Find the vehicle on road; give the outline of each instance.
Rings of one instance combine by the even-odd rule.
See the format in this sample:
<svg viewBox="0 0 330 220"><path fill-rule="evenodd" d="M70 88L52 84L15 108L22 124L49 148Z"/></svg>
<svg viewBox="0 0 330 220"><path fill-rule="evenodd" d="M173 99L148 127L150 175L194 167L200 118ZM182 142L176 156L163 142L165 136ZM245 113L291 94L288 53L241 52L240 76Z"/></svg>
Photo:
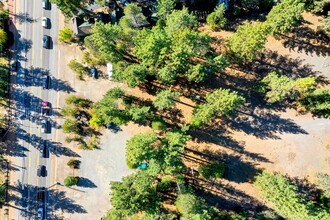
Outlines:
<svg viewBox="0 0 330 220"><path fill-rule="evenodd" d="M43 116L49 116L50 114L50 110L51 106L50 102L46 101L42 101L41 106L41 112Z"/></svg>
<svg viewBox="0 0 330 220"><path fill-rule="evenodd" d="M47 145L46 141L40 145L40 157L43 158L47 158L48 156L48 152Z"/></svg>
<svg viewBox="0 0 330 220"><path fill-rule="evenodd" d="M45 208L41 207L39 208L38 209L38 213L37 214L38 220L43 220L44 216L44 209Z"/></svg>
<svg viewBox="0 0 330 220"><path fill-rule="evenodd" d="M42 119L41 122L41 131L44 133L48 133L48 120L46 119Z"/></svg>
<svg viewBox="0 0 330 220"><path fill-rule="evenodd" d="M49 19L47 17L43 17L42 20L42 26L47 29L49 28Z"/></svg>
<svg viewBox="0 0 330 220"><path fill-rule="evenodd" d="M45 201L46 193L45 187L41 187L37 193L37 200L43 202Z"/></svg>
<svg viewBox="0 0 330 220"><path fill-rule="evenodd" d="M43 41L42 39L43 43L42 41L43 48L49 49L50 47L50 36L46 35L43 35Z"/></svg>
<svg viewBox="0 0 330 220"><path fill-rule="evenodd" d="M11 70L13 71L17 71L17 70L20 65L20 64L17 60L13 60L11 63Z"/></svg>
<svg viewBox="0 0 330 220"><path fill-rule="evenodd" d="M47 75L43 75L42 78L42 85L43 89L49 89L50 87L50 77Z"/></svg>
<svg viewBox="0 0 330 220"><path fill-rule="evenodd" d="M42 5L43 9L44 9L48 10L49 8L49 4L50 6L49 0L42 0Z"/></svg>
<svg viewBox="0 0 330 220"><path fill-rule="evenodd" d="M46 166L42 165L39 165L37 171L37 176L41 177L45 177L46 175Z"/></svg>

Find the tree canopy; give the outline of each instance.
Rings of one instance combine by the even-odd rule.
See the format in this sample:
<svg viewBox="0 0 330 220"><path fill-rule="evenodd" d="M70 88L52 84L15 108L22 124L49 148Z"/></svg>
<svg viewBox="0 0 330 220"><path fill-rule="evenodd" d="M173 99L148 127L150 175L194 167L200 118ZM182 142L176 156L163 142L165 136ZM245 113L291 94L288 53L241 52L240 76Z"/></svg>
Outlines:
<svg viewBox="0 0 330 220"><path fill-rule="evenodd" d="M161 109L170 108L175 106L175 99L176 99L182 94L178 92L173 92L169 89L164 89L166 90L163 90L158 93L157 92L156 98L153 102L154 106L159 109Z"/></svg>

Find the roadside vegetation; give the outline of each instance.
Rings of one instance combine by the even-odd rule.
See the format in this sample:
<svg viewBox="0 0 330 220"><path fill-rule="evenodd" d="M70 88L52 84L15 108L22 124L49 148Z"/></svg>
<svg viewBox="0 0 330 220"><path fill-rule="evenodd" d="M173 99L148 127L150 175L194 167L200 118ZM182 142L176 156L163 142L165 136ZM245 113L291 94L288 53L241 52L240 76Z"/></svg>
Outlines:
<svg viewBox="0 0 330 220"><path fill-rule="evenodd" d="M128 93L119 87L109 89L98 102L93 103L89 100L71 96L66 101L67 106L62 110L62 115L67 118L62 127L64 132L68 134L67 142L76 141L80 149L96 149L99 142L98 137L103 128L113 125L124 125L131 121L143 125L151 127L153 131L134 135L126 144L126 163L128 167L137 171L123 178L121 182L110 182L112 207L104 219L247 219L276 219L281 217L291 219L330 219L330 198L325 186L328 176L320 176L323 182L317 186L318 192L311 196L309 191L300 191L300 184L280 174L274 174L259 170L255 177L254 185L268 205L256 208L252 211L242 208L236 212L226 212L217 204L212 203L212 189L206 192L200 183L210 184L211 189L222 188L221 181L226 175L227 164L214 156L209 157L198 163L198 170L194 169L184 159L189 157L188 143L193 140L199 140L201 134L209 133L213 126L226 128L226 122L233 122L232 118L239 113L250 115L245 110L255 96L263 106L279 107L284 106L293 108L322 117L330 118L330 90L323 87L318 76L298 73L294 76L286 74L284 70L273 67L252 76L248 85L237 86L236 82L229 86L223 82L234 78L226 72L229 67L235 69L251 69L255 62L263 59L265 55L265 47L268 37L280 38L289 35L292 30L301 24L303 10L309 10L315 13L323 13L328 4L324 1L304 2L296 0L283 0L274 5L273 1L240 0L227 11L224 4L214 6L204 18L209 28L216 31L230 29L231 19L257 11L264 14L264 18L253 22L246 22L233 28L234 32L218 48L214 47L216 40L198 29L200 24L197 15L182 7L174 0L159 0L157 5L158 15L158 22L151 27L146 28L142 26L147 20L139 6L133 3L125 6L124 15L117 24L96 22L91 29L91 34L84 39L84 43L88 50L83 58L87 63L102 65L112 63L114 67L113 79L126 84L130 88L137 88L153 96L153 100L146 100ZM192 115L185 121L179 119L177 106L183 98L191 100ZM77 75L80 80L88 72L88 68L73 59L68 65ZM329 17L325 17L320 30L325 38L329 37ZM65 186L77 185L76 177L67 177ZM74 9L59 7L66 14L74 13L77 8L82 7L81 3ZM72 160L70 166L75 167ZM201 155L205 152L196 152ZM58 1L59 6L63 3Z"/></svg>

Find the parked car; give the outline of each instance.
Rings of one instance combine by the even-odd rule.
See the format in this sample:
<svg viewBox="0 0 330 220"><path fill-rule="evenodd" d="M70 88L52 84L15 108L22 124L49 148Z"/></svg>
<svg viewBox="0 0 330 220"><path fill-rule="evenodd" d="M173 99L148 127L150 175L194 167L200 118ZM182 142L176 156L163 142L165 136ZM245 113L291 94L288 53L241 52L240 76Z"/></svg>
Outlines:
<svg viewBox="0 0 330 220"><path fill-rule="evenodd" d="M50 6L49 0L42 0L42 5L43 9L47 9L45 10L49 9L49 4Z"/></svg>
<svg viewBox="0 0 330 220"><path fill-rule="evenodd" d="M47 75L43 75L42 78L42 85L43 89L49 89L50 87L50 77Z"/></svg>
<svg viewBox="0 0 330 220"><path fill-rule="evenodd" d="M42 121L41 119L41 131L44 133L48 133L48 123L47 119L43 119Z"/></svg>
<svg viewBox="0 0 330 220"><path fill-rule="evenodd" d="M37 193L37 200L43 202L45 201L46 194L46 190L45 187L41 187Z"/></svg>
<svg viewBox="0 0 330 220"><path fill-rule="evenodd" d="M17 60L13 60L12 62L11 60L11 70L13 71L17 71L17 70L20 65L20 64Z"/></svg>
<svg viewBox="0 0 330 220"><path fill-rule="evenodd" d="M49 19L47 17L43 17L42 20L42 26L47 29L49 28Z"/></svg>
<svg viewBox="0 0 330 220"><path fill-rule="evenodd" d="M48 151L46 142L45 142L41 144L40 147L40 157L43 158L47 158L48 156Z"/></svg>
<svg viewBox="0 0 330 220"><path fill-rule="evenodd" d="M37 176L45 177L46 175L46 166L42 165L39 165L38 169L37 170Z"/></svg>
<svg viewBox="0 0 330 220"><path fill-rule="evenodd" d="M46 35L43 35L43 43L42 41L43 48L49 49L50 47L50 36Z"/></svg>
<svg viewBox="0 0 330 220"><path fill-rule="evenodd" d="M50 110L51 106L50 102L46 101L42 101L41 106L41 112L43 116L49 116L50 114Z"/></svg>
<svg viewBox="0 0 330 220"><path fill-rule="evenodd" d="M44 209L45 208L42 207L38 208L37 216L38 220L43 220L44 216Z"/></svg>
<svg viewBox="0 0 330 220"><path fill-rule="evenodd" d="M96 68L94 67L92 67L89 72L90 72L90 74L94 79L98 79L98 73Z"/></svg>

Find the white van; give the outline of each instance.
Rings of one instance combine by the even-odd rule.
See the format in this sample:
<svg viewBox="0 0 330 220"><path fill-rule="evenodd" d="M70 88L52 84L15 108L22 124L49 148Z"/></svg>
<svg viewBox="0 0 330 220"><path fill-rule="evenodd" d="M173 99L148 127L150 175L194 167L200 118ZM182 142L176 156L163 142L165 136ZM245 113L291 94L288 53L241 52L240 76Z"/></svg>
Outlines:
<svg viewBox="0 0 330 220"><path fill-rule="evenodd" d="M48 22L49 24L48 19L47 17L43 17L42 20L42 25L44 28L48 28Z"/></svg>

